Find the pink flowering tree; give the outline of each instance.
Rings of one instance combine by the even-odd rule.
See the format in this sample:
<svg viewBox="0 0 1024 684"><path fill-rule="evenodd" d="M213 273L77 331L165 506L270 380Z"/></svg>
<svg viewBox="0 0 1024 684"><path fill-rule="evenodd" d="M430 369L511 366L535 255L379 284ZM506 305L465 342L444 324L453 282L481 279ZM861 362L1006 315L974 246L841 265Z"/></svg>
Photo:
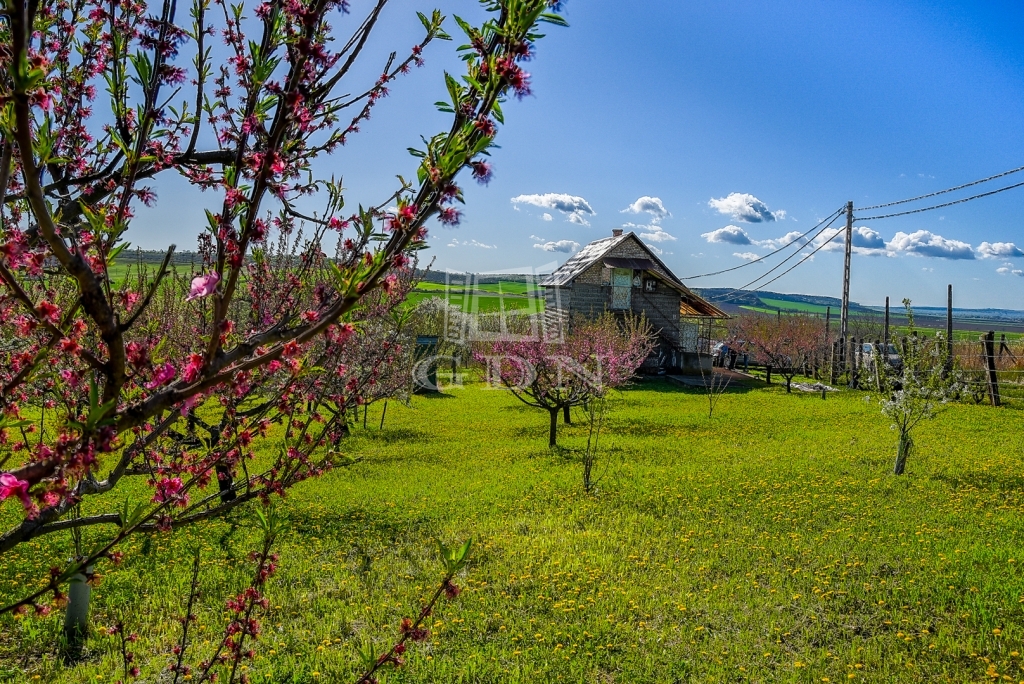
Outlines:
<svg viewBox="0 0 1024 684"><path fill-rule="evenodd" d="M608 312L593 320L573 319L561 340L549 341L535 337L515 340L500 340L474 353L475 358L487 365L488 381L506 388L524 404L547 411L549 415L549 447L556 447L558 413L605 396L609 390L621 387L634 377L637 370L654 348L651 324L643 317L625 316L620 319Z"/></svg>
<svg viewBox="0 0 1024 684"><path fill-rule="evenodd" d="M821 352L825 341L822 321L814 316L796 314L775 317L757 314L741 316L734 329L734 335L741 340L740 347L785 378L787 393L791 392L791 384L794 377Z"/></svg>
<svg viewBox="0 0 1024 684"><path fill-rule="evenodd" d="M250 6L195 0L186 9L177 3L9 0L0 24L0 505L22 508L22 521L0 534L0 555L45 534L88 526L110 533L68 563L57 559L49 577L26 578L24 595L0 611L48 610L47 596L60 600L69 578L89 573L104 558L118 559L120 543L132 534L202 523L254 498L267 499L332 465L324 447L340 420L320 410L316 384L305 381L315 369L316 354L348 337L353 313L371 293L394 286L394 270L407 267L411 251L423 246L429 221L457 224L462 193L456 178L466 168L482 183L492 174L485 156L502 121L505 98L530 94L528 75L520 66L532 53L538 22L562 24L550 0L482 0L490 18L477 28L463 22L465 76L446 78L451 125L416 150L414 180L399 180L392 194L348 212L341 183L317 176L317 159L340 151L403 74L421 63L431 41L447 38L440 12L421 16L424 37L403 56L392 54L371 84L350 83L350 76L388 0L377 0L344 38L348 0L269 0ZM128 243L133 222L155 212L154 178L179 175L216 206L197 227L202 269L183 279L171 270L172 246L159 268L118 282L109 268ZM149 490L135 501L113 494L132 478ZM204 436L193 435L192 419L210 424ZM258 449L270 437L275 448Z"/></svg>

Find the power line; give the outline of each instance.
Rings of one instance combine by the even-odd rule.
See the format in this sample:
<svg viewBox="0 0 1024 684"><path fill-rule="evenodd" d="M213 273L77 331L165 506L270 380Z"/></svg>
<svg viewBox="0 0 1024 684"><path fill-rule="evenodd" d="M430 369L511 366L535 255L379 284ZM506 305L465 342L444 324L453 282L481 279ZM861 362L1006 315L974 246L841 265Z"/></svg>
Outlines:
<svg viewBox="0 0 1024 684"><path fill-rule="evenodd" d="M715 301L719 301L736 293L744 290L751 285L766 277L801 252L797 251L792 254L768 271L757 278L738 288L732 290L724 294L711 298ZM811 240L815 239L831 226L843 211L839 210L832 218ZM836 234L829 238L810 253L808 257L812 255L834 239L841 233L837 232ZM786 271L775 278L768 282L773 282L780 277L805 261L807 257ZM765 283L755 288L755 291L761 289L769 283Z"/></svg>
<svg viewBox="0 0 1024 684"><path fill-rule="evenodd" d="M911 198L888 203L870 206L861 208L861 210L870 210L888 207L912 202L927 198L936 196L959 190L1009 175L1019 172L1024 170L1024 166L985 178L951 188Z"/></svg>
<svg viewBox="0 0 1024 684"><path fill-rule="evenodd" d="M885 215L862 218L858 216L857 221L867 221L878 220L933 210L955 205L992 195L1016 188L1024 186L1024 181L1010 186L950 202L923 208Z"/></svg>
<svg viewBox="0 0 1024 684"><path fill-rule="evenodd" d="M803 239L809 234L830 219L834 219L836 215L842 212L845 208L840 208L822 220L816 225L803 234L793 239L792 241L765 255L734 267L718 271L694 276L684 277L683 280L689 280L717 275L733 271L762 261L784 250Z"/></svg>
<svg viewBox="0 0 1024 684"><path fill-rule="evenodd" d="M779 279L809 259L818 251L841 234L841 232L837 232L837 233L824 242L808 254L801 260L788 269L771 280L755 288L755 292L762 289L773 282Z"/></svg>

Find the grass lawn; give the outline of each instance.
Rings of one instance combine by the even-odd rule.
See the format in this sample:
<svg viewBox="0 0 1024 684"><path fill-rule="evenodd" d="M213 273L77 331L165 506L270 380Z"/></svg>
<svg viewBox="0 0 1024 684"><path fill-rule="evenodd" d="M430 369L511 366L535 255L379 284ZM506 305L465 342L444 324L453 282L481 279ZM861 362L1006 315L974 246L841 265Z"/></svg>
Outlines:
<svg viewBox="0 0 1024 684"><path fill-rule="evenodd" d="M891 476L895 438L874 402L857 392L787 395L778 387L726 394L710 420L703 394L650 380L620 395L611 406L601 444L603 478L596 496L582 494L578 453L586 438L583 425L560 428L561 450L546 449L546 414L523 407L505 393L469 386L440 397L415 397L410 407L389 405L384 431L379 431L380 407L371 407L368 430L357 429L346 450L362 461L295 488L284 503L293 531L280 545L280 570L267 587L271 606L250 672L253 682L350 682L356 678L356 643L370 639L381 651L441 574L433 540L476 540L462 595L433 615L429 642L409 648L407 668L384 675L391 682L1024 682L1024 476L1021 468L1020 409L954 405L920 428L907 476ZM144 681L154 681L169 662L188 585L189 547L198 545L203 557L197 660L222 633L224 597L244 586L249 568L244 558L255 542L251 518L242 513L208 528L134 541L135 551L95 589L94 624L107 625L119 613L138 634ZM0 616L0 673L9 681L92 682L118 679L114 640L94 634L86 660L71 669L58 664L52 647L59 617L14 619ZM35 577L70 552L68 535L59 534L0 559L0 597L9 598L26 575ZM0 513L9 523L9 504Z"/></svg>

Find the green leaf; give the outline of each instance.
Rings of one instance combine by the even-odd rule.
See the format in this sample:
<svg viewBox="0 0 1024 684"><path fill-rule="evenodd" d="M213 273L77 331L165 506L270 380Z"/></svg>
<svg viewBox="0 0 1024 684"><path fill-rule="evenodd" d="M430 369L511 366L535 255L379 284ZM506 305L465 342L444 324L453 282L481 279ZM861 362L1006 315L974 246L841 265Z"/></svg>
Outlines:
<svg viewBox="0 0 1024 684"><path fill-rule="evenodd" d="M565 19L558 15L553 13L541 13L538 18L537 21L564 27L569 27L568 23Z"/></svg>

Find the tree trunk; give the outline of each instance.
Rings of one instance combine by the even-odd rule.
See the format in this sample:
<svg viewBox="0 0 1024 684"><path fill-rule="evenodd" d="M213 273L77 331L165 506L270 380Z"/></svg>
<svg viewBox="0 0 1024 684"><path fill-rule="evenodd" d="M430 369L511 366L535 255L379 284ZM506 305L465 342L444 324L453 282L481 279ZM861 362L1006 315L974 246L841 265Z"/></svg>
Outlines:
<svg viewBox="0 0 1024 684"><path fill-rule="evenodd" d="M901 434L898 445L898 449L897 458L894 467L894 475L904 475L906 462L913 446L913 440L909 434Z"/></svg>
<svg viewBox="0 0 1024 684"><path fill-rule="evenodd" d="M550 418L549 441L549 447L555 447L556 445L557 428L558 412L559 412L558 408L549 409Z"/></svg>
<svg viewBox="0 0 1024 684"><path fill-rule="evenodd" d="M563 422L566 424L571 424L571 415L570 406L566 405L563 410Z"/></svg>
<svg viewBox="0 0 1024 684"><path fill-rule="evenodd" d="M791 393L791 386L792 376L791 376L786 375L786 391L787 393Z"/></svg>

